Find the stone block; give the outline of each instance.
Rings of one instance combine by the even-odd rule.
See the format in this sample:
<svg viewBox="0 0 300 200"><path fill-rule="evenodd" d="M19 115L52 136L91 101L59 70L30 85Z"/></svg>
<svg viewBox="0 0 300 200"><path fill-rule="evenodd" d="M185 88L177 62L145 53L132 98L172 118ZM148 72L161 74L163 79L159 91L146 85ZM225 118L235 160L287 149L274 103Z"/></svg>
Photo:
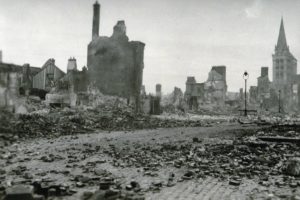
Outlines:
<svg viewBox="0 0 300 200"><path fill-rule="evenodd" d="M33 188L32 186L22 185L15 185L17 186L13 186L6 189L6 195L4 199L5 200L34 200L33 193Z"/></svg>

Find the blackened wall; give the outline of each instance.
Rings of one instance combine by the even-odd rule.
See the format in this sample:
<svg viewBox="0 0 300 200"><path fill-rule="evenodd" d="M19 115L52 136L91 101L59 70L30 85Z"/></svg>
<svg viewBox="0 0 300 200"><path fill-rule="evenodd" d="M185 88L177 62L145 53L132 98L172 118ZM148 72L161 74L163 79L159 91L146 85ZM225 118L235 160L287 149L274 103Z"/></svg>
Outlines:
<svg viewBox="0 0 300 200"><path fill-rule="evenodd" d="M114 31L112 37L98 37L93 39L88 46L88 56L87 60L89 80L98 87L101 92L105 94L118 96L139 101L140 92L143 80L144 56L144 43L136 41L130 41L126 35L126 27L124 21L118 21L117 25L114 27Z"/></svg>

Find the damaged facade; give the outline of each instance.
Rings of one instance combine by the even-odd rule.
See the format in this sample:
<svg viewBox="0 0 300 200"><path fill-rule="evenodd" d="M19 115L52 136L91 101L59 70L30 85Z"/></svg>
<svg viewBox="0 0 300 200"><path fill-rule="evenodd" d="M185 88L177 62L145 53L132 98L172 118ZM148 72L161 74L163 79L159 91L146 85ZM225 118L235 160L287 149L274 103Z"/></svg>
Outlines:
<svg viewBox="0 0 300 200"><path fill-rule="evenodd" d="M144 50L145 44L138 41L129 41L126 32L125 21L118 21L114 28L112 36L108 37L99 35L100 5L96 2L94 5L94 11L92 33L92 41L88 44L87 66L81 72L77 68L76 59L73 57L68 60L67 73L64 72L56 66L54 59L50 59L40 68L33 68L28 65L20 66L2 63L2 51L0 55L1 69L0 67L1 77L0 81L1 105L11 104L6 97L19 95L19 90L28 95L30 91L44 92L43 99L46 94L46 102L52 103L65 101L60 99L72 99L73 105L83 102L87 98L90 88L95 88L103 94L106 95L118 96L127 99L128 103L132 103L136 105L136 110L139 111L141 106L141 95L143 76L144 60ZM60 97L63 94L69 98Z"/></svg>
<svg viewBox="0 0 300 200"><path fill-rule="evenodd" d="M185 96L187 104L188 104L189 109L197 109L199 104L201 104L201 100L205 99L204 98L204 83L197 83L195 77L187 77L186 86Z"/></svg>
<svg viewBox="0 0 300 200"><path fill-rule="evenodd" d="M29 64L24 64L23 66L1 62L0 63L0 106L3 107L10 106L14 106L16 102L19 95L21 94L25 95L29 95L30 91L33 87L32 83L33 77L37 74L40 69L36 67L32 67L31 68Z"/></svg>
<svg viewBox="0 0 300 200"><path fill-rule="evenodd" d="M89 82L87 72L87 68L84 66L82 71L77 70L76 58L72 58L68 60L67 75L55 65L55 59L50 59L40 68L36 67L32 67L28 64L24 64L23 66L1 62L0 65L0 107L15 107L22 96L37 96L42 99L46 99L46 104L57 103L64 103L63 99L68 99L66 104L69 105L71 101L74 106L78 100L76 95L81 92L85 93L87 90ZM57 93L64 96L64 98L58 97Z"/></svg>
<svg viewBox="0 0 300 200"><path fill-rule="evenodd" d="M138 41L130 41L126 34L126 26L124 21L118 21L114 27L112 36L109 37L105 36L99 36L100 5L96 2L94 5L93 30L92 35L92 40L88 46L88 52L87 63L89 78L92 84L93 84L99 89L102 94L113 95L125 98L130 102L134 102L138 109L140 102L140 93L142 86L144 62L144 50L145 44Z"/></svg>
<svg viewBox="0 0 300 200"><path fill-rule="evenodd" d="M293 102L293 106L292 109L295 110L299 111L300 107L300 74L293 76L292 85L291 83L292 87L292 94L290 98L291 98Z"/></svg>
<svg viewBox="0 0 300 200"><path fill-rule="evenodd" d="M181 114L185 112L186 108L186 103L184 97L184 95L181 89L175 86L173 92L167 95L165 95L161 98L161 102L162 110L167 113L174 113Z"/></svg>
<svg viewBox="0 0 300 200"><path fill-rule="evenodd" d="M88 103L88 94L87 94L89 82L88 78L87 69L86 67L83 67L81 72L77 68L77 64L76 60L73 56L72 58L69 58L67 66L67 74L66 74L56 82L55 87L53 87L51 92L46 95L46 104L51 105L56 105L61 106L65 105L73 107L77 105L83 104L87 105Z"/></svg>
<svg viewBox="0 0 300 200"><path fill-rule="evenodd" d="M259 102L263 101L265 99L270 98L270 91L271 83L269 79L268 72L268 67L261 67L261 76L257 78L257 97Z"/></svg>
<svg viewBox="0 0 300 200"><path fill-rule="evenodd" d="M19 93L18 88L18 77L20 73L20 66L16 66L0 63L0 106L13 106Z"/></svg>
<svg viewBox="0 0 300 200"><path fill-rule="evenodd" d="M41 89L49 92L55 85L58 81L60 79L66 74L55 65L55 61L54 59L50 59L46 61L46 62L42 67L38 74L35 75L33 79L33 88Z"/></svg>
<svg viewBox="0 0 300 200"><path fill-rule="evenodd" d="M205 102L209 104L214 104L218 106L221 106L225 104L226 94L227 90L226 75L226 67L224 66L214 66L209 73L209 76L207 80L204 84L204 88L205 94L204 92L205 98Z"/></svg>
<svg viewBox="0 0 300 200"><path fill-rule="evenodd" d="M87 68L85 67L82 68L82 72L77 69L77 63L75 58L73 57L68 60L67 69L67 73L61 80L60 78L59 84L60 84L59 88L63 90L67 90L72 93L74 93L87 92L89 83L89 81L87 72Z"/></svg>
<svg viewBox="0 0 300 200"><path fill-rule="evenodd" d="M172 105L173 105L178 108L183 109L185 108L183 108L184 106L184 95L181 89L177 87L174 87L174 89L171 95L172 99L171 97L171 101Z"/></svg>
<svg viewBox="0 0 300 200"><path fill-rule="evenodd" d="M186 85L185 98L188 105L189 109L198 109L198 106L208 104L219 107L225 104L226 98L227 87L226 78L226 66L213 66L210 72L209 73L207 81L203 83L197 83L195 79L195 77L188 77L186 83Z"/></svg>
<svg viewBox="0 0 300 200"><path fill-rule="evenodd" d="M143 108L145 112L150 114L153 115L157 115L161 114L162 110L161 106L162 94L162 85L160 84L156 84L155 87L155 95L151 95L151 94L145 99L149 99L148 100L147 104L149 104L149 110L144 108L147 108L145 107Z"/></svg>
<svg viewBox="0 0 300 200"><path fill-rule="evenodd" d="M249 103L250 109L254 109L259 111L286 112L298 112L300 105L300 79L298 74L297 76L297 60L290 51L287 42L284 28L283 19L281 21L278 39L275 48L275 52L272 56L273 64L273 82L270 81L268 67L261 67L261 74L257 79L257 86L250 86L249 95L247 95L247 102ZM188 105L189 109L198 109L199 106L204 105L222 107L224 104L232 106L237 106L243 109L245 103L243 89L240 92L240 97L229 97L227 92L226 77L226 66L216 66L218 67L213 67L206 82L202 83L197 83L194 77L188 77L186 83L185 99Z"/></svg>
<svg viewBox="0 0 300 200"><path fill-rule="evenodd" d="M257 79L257 86L250 86L249 95L250 95L249 100L250 105L256 110L261 111L267 111L271 110L278 105L278 98L276 93L269 78L268 67L261 67L261 74Z"/></svg>

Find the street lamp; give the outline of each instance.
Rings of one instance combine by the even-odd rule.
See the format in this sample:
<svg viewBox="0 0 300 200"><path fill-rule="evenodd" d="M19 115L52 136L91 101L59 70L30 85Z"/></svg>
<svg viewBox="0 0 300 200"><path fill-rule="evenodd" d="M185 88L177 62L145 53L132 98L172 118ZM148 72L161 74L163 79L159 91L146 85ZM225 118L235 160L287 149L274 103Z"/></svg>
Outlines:
<svg viewBox="0 0 300 200"><path fill-rule="evenodd" d="M243 75L243 79L245 80L245 106L244 115L247 116L247 80L249 77L249 75L247 71L245 71Z"/></svg>
<svg viewBox="0 0 300 200"><path fill-rule="evenodd" d="M281 90L279 90L278 99L279 100L278 105L279 106L278 109L279 113L281 113L281 101L280 103L281 99Z"/></svg>

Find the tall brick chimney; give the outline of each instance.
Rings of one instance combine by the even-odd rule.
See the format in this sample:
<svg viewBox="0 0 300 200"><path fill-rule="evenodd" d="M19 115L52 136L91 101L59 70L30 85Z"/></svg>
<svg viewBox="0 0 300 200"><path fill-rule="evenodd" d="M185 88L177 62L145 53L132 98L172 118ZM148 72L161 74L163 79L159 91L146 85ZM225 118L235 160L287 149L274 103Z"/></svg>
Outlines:
<svg viewBox="0 0 300 200"><path fill-rule="evenodd" d="M92 6L94 7L93 14L93 20L92 35L92 40L98 37L99 36L99 32L100 16L100 4L96 1L94 5Z"/></svg>

